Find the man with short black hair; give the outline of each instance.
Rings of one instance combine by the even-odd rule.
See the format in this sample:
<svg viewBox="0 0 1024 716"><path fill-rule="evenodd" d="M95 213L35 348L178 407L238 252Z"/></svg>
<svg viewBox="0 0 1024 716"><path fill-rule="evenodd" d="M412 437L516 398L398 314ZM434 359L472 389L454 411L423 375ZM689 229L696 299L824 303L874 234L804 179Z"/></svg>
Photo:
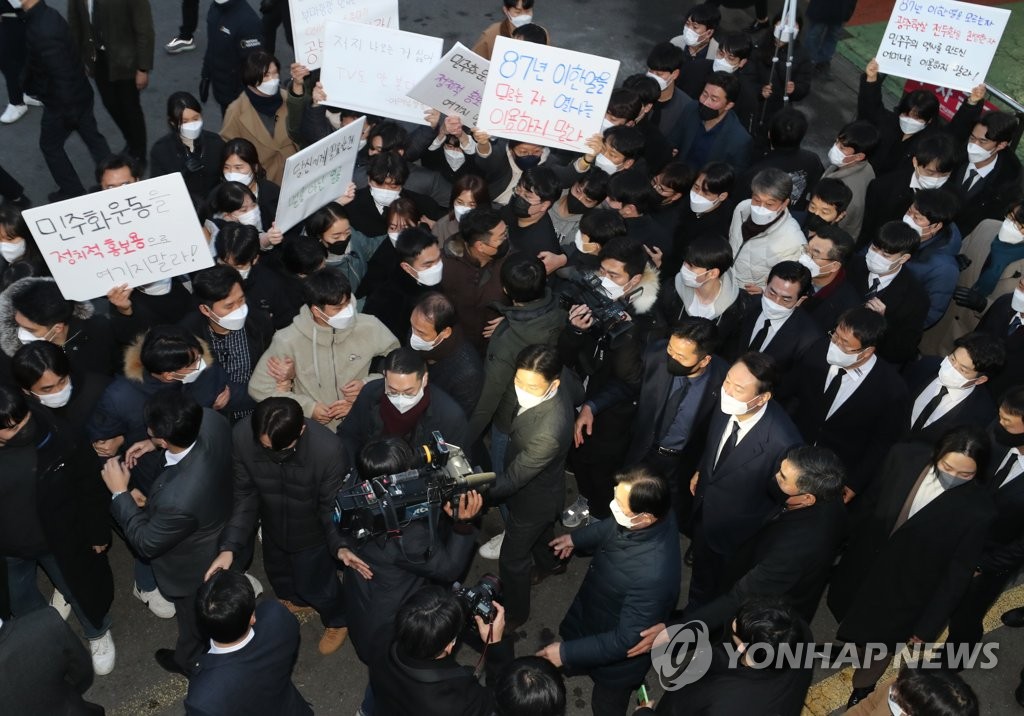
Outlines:
<svg viewBox="0 0 1024 716"><path fill-rule="evenodd" d="M487 27L471 50L477 54L490 61L496 38L500 36L511 38L515 29L522 27L533 22L534 16L534 0L503 0L503 19Z"/></svg>
<svg viewBox="0 0 1024 716"><path fill-rule="evenodd" d="M664 136L668 137L672 135L685 107L694 100L681 91L677 91L676 83L680 76L684 61L683 50L673 43L667 41L658 43L652 48L647 57L647 74L658 83L661 93L653 112L653 121Z"/></svg>
<svg viewBox="0 0 1024 716"><path fill-rule="evenodd" d="M439 240L432 232L418 226L404 229L393 246L398 260L387 281L376 284L366 296L363 313L377 317L396 337L404 337L410 332L409 313L420 295L440 285L443 278L444 262Z"/></svg>
<svg viewBox="0 0 1024 716"><path fill-rule="evenodd" d="M423 215L432 220L440 218L445 212L429 197L407 189L405 185L410 175L410 168L407 160L399 152L389 151L374 155L369 160L367 170L368 186L357 189L353 201L345 206L352 228L369 237L381 236L389 232L385 209L400 196L409 199L414 203L417 220Z"/></svg>
<svg viewBox="0 0 1024 716"><path fill-rule="evenodd" d="M752 138L740 122L733 109L739 96L740 86L737 78L726 72L712 72L708 77L697 102L686 107L682 113L674 135L668 138L678 150L678 157L694 169L698 169L711 161L725 161L740 171L749 165L752 142Z"/></svg>
<svg viewBox="0 0 1024 716"><path fill-rule="evenodd" d="M854 250L854 241L844 230L833 224L816 223L815 228L807 228L808 240L803 253L798 259L811 273L811 293L802 306L821 331L829 331L835 327L839 315L846 310L862 303L862 299L852 287L848 279L845 267ZM840 182L830 179L847 191L846 187Z"/></svg>
<svg viewBox="0 0 1024 716"><path fill-rule="evenodd" d="M824 171L824 167L817 154L801 147L807 131L808 123L806 115L799 110L792 107L786 107L772 116L768 132L768 151L761 157L752 163L740 180L740 187L748 187L752 179L760 170L770 167L778 168L789 174L793 182L790 209L795 212L802 212L806 210L811 197L811 191L818 183ZM747 197L745 189L736 197L742 199Z"/></svg>
<svg viewBox="0 0 1024 716"><path fill-rule="evenodd" d="M686 15L683 33L671 39L672 43L684 50L682 67L685 73L689 71L702 60L706 58L716 31L721 21L721 11L715 2L704 2L693 5ZM681 78L675 81L680 84Z"/></svg>
<svg viewBox="0 0 1024 716"><path fill-rule="evenodd" d="M962 245L960 231L952 221L957 214L959 203L956 195L944 189L920 189L915 193L914 202L901 220L917 232L921 239L918 249L907 264L907 269L917 280L929 296L929 308L925 322L925 328L929 328L941 319L949 305L959 277L960 268L958 256Z"/></svg>
<svg viewBox="0 0 1024 716"><path fill-rule="evenodd" d="M450 299L442 293L431 292L422 296L412 310L409 320L411 327L408 342L410 348L421 352L427 363L433 385L442 389L456 401L467 416L472 414L483 385L483 366L479 355L465 336L454 306Z"/></svg>
<svg viewBox="0 0 1024 716"><path fill-rule="evenodd" d="M839 179L851 189L853 196L845 215L839 224L853 236L860 236L866 210L866 195L868 186L875 178L875 172L868 159L877 147L880 140L878 129L867 120L859 120L848 124L841 128L834 143L828 153L829 166L824 170L823 177Z"/></svg>
<svg viewBox="0 0 1024 716"><path fill-rule="evenodd" d="M648 213L654 208L655 194L649 178L645 172L637 168L632 168L614 174L609 181L607 203L608 207L619 212L626 224L627 236L637 243L645 246L656 255L662 256L671 253L673 244L671 234Z"/></svg>
<svg viewBox="0 0 1024 716"><path fill-rule="evenodd" d="M566 692L564 680L560 673L550 662L535 656L518 657L502 671L495 686L495 716L564 716L566 707Z"/></svg>
<svg viewBox="0 0 1024 716"><path fill-rule="evenodd" d="M128 153L111 155L100 161L97 165L95 172L96 181L101 191L117 188L138 182L142 175L142 165L141 161Z"/></svg>
<svg viewBox="0 0 1024 716"><path fill-rule="evenodd" d="M508 240L512 251L539 257L544 262L547 272L551 273L565 264L565 257L548 213L549 209L561 196L561 185L555 173L547 167L537 167L524 171L507 206L501 213L508 228Z"/></svg>

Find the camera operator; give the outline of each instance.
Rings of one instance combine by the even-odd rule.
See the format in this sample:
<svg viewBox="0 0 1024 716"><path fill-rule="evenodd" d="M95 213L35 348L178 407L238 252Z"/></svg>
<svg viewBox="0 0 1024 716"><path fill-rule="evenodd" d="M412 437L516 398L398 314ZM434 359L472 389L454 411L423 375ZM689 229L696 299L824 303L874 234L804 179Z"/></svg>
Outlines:
<svg viewBox="0 0 1024 716"><path fill-rule="evenodd" d="M478 492L470 491L459 497L458 520L441 518L433 535L427 520L417 519L404 526L399 535L390 534L373 537L361 543L346 536L355 558L348 564L357 571L344 580L343 587L352 643L360 660L369 665L390 642L395 615L406 598L430 581L451 584L461 576L468 566L475 546L476 530L470 522L480 511L483 501ZM412 450L404 440L394 437L368 443L358 456L358 473L361 480L397 474L413 468L415 460ZM373 694L368 690L361 710L366 714L373 715ZM442 509L449 518L453 516L452 504L448 503Z"/></svg>
<svg viewBox="0 0 1024 716"><path fill-rule="evenodd" d="M587 502L592 516L602 519L610 515L608 504L612 498L614 466L620 465L629 445L630 427L636 412L636 401L642 379L642 358L651 311L656 302L659 285L658 271L649 263L643 244L626 237L612 239L600 250L598 275L604 292L614 301L634 292L624 301L629 320L625 331L614 335L592 315L592 308L585 303L574 304L569 311L569 325L559 337L559 351L564 361L574 369L581 378L586 377L587 397L575 421L573 449L569 458L579 486L580 496L562 518L567 527L578 526Z"/></svg>
<svg viewBox="0 0 1024 716"><path fill-rule="evenodd" d="M437 586L426 586L411 594L402 604L394 621L394 638L372 663L369 675L376 699L373 716L407 716L413 712L422 716L491 716L496 710L494 689L479 684L471 667L459 665L453 655L454 648L468 621L465 606L456 594ZM473 620L485 645L485 658L489 673L513 661L513 642L502 639L505 628L504 610L498 602L491 602L496 614L491 624L477 614Z"/></svg>

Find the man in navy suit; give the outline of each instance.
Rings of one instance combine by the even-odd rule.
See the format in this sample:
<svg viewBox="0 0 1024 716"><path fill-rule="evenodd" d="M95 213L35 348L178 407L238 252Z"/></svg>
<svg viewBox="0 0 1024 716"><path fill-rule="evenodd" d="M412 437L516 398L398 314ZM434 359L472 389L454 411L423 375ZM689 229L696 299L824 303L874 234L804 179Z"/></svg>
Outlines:
<svg viewBox="0 0 1024 716"><path fill-rule="evenodd" d="M740 357L727 373L721 390L720 411L712 417L703 457L690 485L694 500L692 524L694 557L688 608L700 606L720 593L726 564L739 546L752 537L777 508L779 500L771 490L776 483L774 476L786 451L802 442L799 432L780 405L771 400L776 380L776 363L769 355L751 352Z"/></svg>
<svg viewBox="0 0 1024 716"><path fill-rule="evenodd" d="M253 587L242 573L222 570L213 574L198 590L195 606L200 630L210 638L209 651L201 656L190 681L185 703L187 716L217 716L231 714L245 714L249 716L306 716L314 713L292 681L291 676L299 646L299 623L278 600L264 600L257 608Z"/></svg>
<svg viewBox="0 0 1024 716"><path fill-rule="evenodd" d="M692 168L698 169L713 161L725 161L738 170L745 169L749 165L752 140L733 110L741 88L739 79L726 72L713 72L708 77L698 100L684 109L676 126L675 136L671 138L678 151L677 158Z"/></svg>

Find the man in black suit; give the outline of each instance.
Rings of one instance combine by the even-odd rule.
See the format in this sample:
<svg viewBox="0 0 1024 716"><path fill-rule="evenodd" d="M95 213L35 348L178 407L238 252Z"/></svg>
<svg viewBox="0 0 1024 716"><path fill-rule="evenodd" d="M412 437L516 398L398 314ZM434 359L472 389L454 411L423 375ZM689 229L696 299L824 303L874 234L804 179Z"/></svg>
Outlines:
<svg viewBox="0 0 1024 716"><path fill-rule="evenodd" d="M846 465L847 480L843 490L844 501L848 502L868 486L892 445L899 440L905 430L909 412L909 397L903 380L892 366L876 356L876 348L886 329L885 318L862 305L842 313L829 341L821 341L806 354L781 391L783 402L807 443L831 448Z"/></svg>
<svg viewBox="0 0 1024 716"><path fill-rule="evenodd" d="M795 363L821 336L814 321L801 307L810 292L812 279L810 270L799 261L783 261L771 268L764 291L758 296L741 294L740 299L746 303L745 316L731 346L724 354L726 358L732 360L749 351L766 353L775 360L781 378L786 376Z"/></svg>
<svg viewBox="0 0 1024 716"><path fill-rule="evenodd" d="M257 606L252 586L243 574L220 569L199 588L194 605L200 630L209 638L209 651L201 655L195 675L190 679L185 704L187 716L204 716L216 714L243 713L249 716L312 716L313 711L292 682L291 675L297 656L300 638L298 621L281 603L275 600L264 600Z"/></svg>
<svg viewBox="0 0 1024 716"><path fill-rule="evenodd" d="M112 495L111 510L127 541L138 556L151 561L160 590L175 603L178 634L175 650L159 649L154 656L165 670L186 675L192 672L203 647L196 622L194 599L208 567L217 555L218 538L232 513L231 453L231 429L228 420L213 410L201 408L189 394L162 391L149 398L145 406L145 421L150 439L135 444L128 449L125 462L113 457L103 466L102 477ZM134 466L140 456L155 449L164 450L164 467L148 493L144 507L139 507L127 490L130 477L129 466Z"/></svg>
<svg viewBox="0 0 1024 716"><path fill-rule="evenodd" d="M950 618L947 644L967 649L980 642L984 634L983 621L985 614L1024 564L1024 480L1020 479L1024 472L1024 386L1018 386L1010 390L1000 404L998 422L990 426L991 456L983 481L992 495L996 510L996 517L990 527L982 556L967 592ZM1015 608L1003 614L1003 622L1012 627L1024 626L1024 608Z"/></svg>
<svg viewBox="0 0 1024 716"><path fill-rule="evenodd" d="M372 157L369 162L367 172L369 186L356 190L354 200L346 206L346 212L350 221L352 228L370 237L381 236L389 232L385 211L390 204L401 196L411 200L415 207L416 220L425 215L430 219L438 219L444 214L444 210L428 197L403 188L410 172L408 162L398 152L385 152Z"/></svg>
<svg viewBox="0 0 1024 716"><path fill-rule="evenodd" d="M834 224L815 222L814 228L807 227L808 240L804 252L798 260L811 272L811 292L801 307L814 321L820 331L830 331L836 326L839 315L848 309L863 303L863 299L852 286L844 267L854 251L854 242L847 232ZM849 191L839 180L827 180L838 184Z"/></svg>
<svg viewBox="0 0 1024 716"><path fill-rule="evenodd" d="M986 382L991 374L999 373L1005 359L1005 351L999 339L982 333L971 333L956 339L952 353L945 358L924 357L909 369L906 376L913 400L909 423L904 427L909 427L908 439L934 444L949 429L963 425L987 425L996 417L996 406L988 391L976 389Z"/></svg>
<svg viewBox="0 0 1024 716"><path fill-rule="evenodd" d="M668 341L658 341L649 346L644 357L644 372L631 440L624 464L632 465L644 460L667 478L672 491L680 530L689 520L692 498L687 483L680 483L680 477L687 481L693 473L705 444L709 423L719 404L719 392L729 364L714 354L719 336L714 322L704 318L685 318L674 327Z"/></svg>
<svg viewBox="0 0 1024 716"><path fill-rule="evenodd" d="M79 638L54 609L42 608L25 614L12 620L0 620L0 701L6 714L61 714L67 716L85 716L105 713L102 707L84 700L82 696L92 684L94 673L90 655Z"/></svg>
<svg viewBox="0 0 1024 716"><path fill-rule="evenodd" d="M990 377L985 386L996 401L1012 386L1024 383L1024 277L1021 277L1013 293L1006 294L996 299L985 313L977 327L977 331L999 338L1003 343L1006 353L1006 359L1003 369Z"/></svg>
<svg viewBox="0 0 1024 716"><path fill-rule="evenodd" d="M855 259L848 268L848 279L868 307L886 317L887 330L877 349L878 356L899 367L916 357L929 307L929 298L924 289L904 267L920 243L920 238L915 230L901 221L885 223L867 250L863 260Z"/></svg>
<svg viewBox="0 0 1024 716"><path fill-rule="evenodd" d="M777 375L774 359L764 354L747 352L729 369L723 384L720 399L720 411L712 417L703 457L689 485L695 499L692 520L694 561L689 598L692 609L707 602L720 592L726 564L736 549L757 531L778 505L770 490L781 459L791 447L802 442L799 432L777 402L771 400Z"/></svg>

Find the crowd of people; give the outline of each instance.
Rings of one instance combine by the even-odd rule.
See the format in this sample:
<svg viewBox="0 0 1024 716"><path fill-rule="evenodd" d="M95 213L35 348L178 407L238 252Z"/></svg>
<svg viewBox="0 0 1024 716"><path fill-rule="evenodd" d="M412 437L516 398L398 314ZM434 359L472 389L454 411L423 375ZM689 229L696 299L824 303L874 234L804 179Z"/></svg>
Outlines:
<svg viewBox="0 0 1024 716"><path fill-rule="evenodd" d="M887 107L875 61L861 75L855 110L823 157L803 147L809 123L799 104L829 77L838 32L856 3L813 0L794 28L758 1L752 27L726 32L716 1L692 5L679 35L649 47L645 72L620 78L584 155L496 137L431 109L423 126L367 115L353 182L344 193L285 232L275 222L285 159L360 117L301 64L282 65L273 52L279 24L291 35L287 0L214 0L197 96L183 89L166 98L167 133L148 145L141 103L156 46L149 0L69 0L66 17L40 0L0 0L1 54L10 103L0 120L10 125L41 103L40 150L57 186L51 202L88 193L63 144L77 132L95 160L93 193L180 172L216 265L81 302L64 298L21 212L32 204L15 178L0 170L0 568L0 701L10 713L103 713L86 699L91 681L116 669L109 548L118 540L132 553L132 593L156 618L177 620L177 643L154 654L159 667L188 678L187 714L312 714L292 679L302 614L319 617L323 656L351 642L369 677L348 676L363 716L436 714L560 716L567 709L563 673L590 676L593 714L676 714L799 714L813 674L805 665L758 667L752 648L844 643L858 654L848 714L975 715L979 700L957 673L984 639L983 618L1024 564L1024 204L1016 116L986 107L983 84L944 122L934 93L914 89ZM396 512L384 487L416 469L438 434L495 477L493 484ZM714 643L704 678L651 702L642 688L656 651L676 625L701 620ZM576 554L592 561L554 640L535 655L518 654L512 634L530 618L533 586L563 574ZM473 50L489 58L496 36L555 45L533 0L501 0L502 19L484 30ZM936 642L948 627L939 669L903 668L895 680L882 678L900 648ZM453 590L477 555L494 562L496 597L474 601ZM349 530L336 496L360 489L382 502L379 522ZM182 0L182 27L163 48L172 56L195 49L199 0ZM93 85L125 142L116 154L95 123ZM839 631L815 634L809 627L823 599ZM456 660L460 639L484 653L477 672ZM482 540L481 516L496 510L504 530ZM247 572L259 548L270 589ZM1024 610L1008 611L1004 623L1024 627ZM41 570L55 588L49 601L39 588ZM86 645L64 623L73 611Z"/></svg>

